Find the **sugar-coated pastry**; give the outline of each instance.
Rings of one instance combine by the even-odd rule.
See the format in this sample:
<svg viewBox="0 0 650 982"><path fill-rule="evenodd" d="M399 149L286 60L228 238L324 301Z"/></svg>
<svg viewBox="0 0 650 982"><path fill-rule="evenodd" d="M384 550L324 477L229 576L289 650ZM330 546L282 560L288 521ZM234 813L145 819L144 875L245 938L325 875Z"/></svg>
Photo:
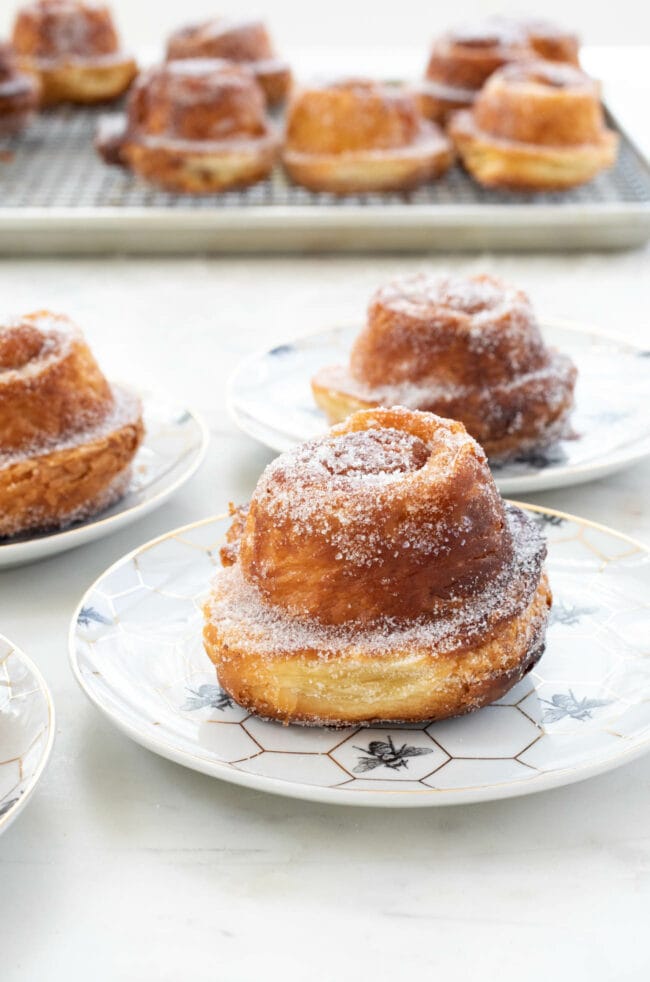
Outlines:
<svg viewBox="0 0 650 982"><path fill-rule="evenodd" d="M483 88L472 109L460 111L452 116L448 129L465 167L478 182L485 186L537 191L563 190L585 183L616 162L619 137L605 126L598 84L574 66L542 61L509 64L493 74Z"/></svg>
<svg viewBox="0 0 650 982"><path fill-rule="evenodd" d="M205 610L204 642L224 691L249 711L285 722L339 724L440 719L472 711L503 696L541 657L551 596L544 568L545 546L537 525L516 507L504 505L495 487L484 453L460 423L397 407L358 412L325 435L278 457L263 473L248 507L235 512L233 527L222 552L224 568L215 575Z"/></svg>
<svg viewBox="0 0 650 982"><path fill-rule="evenodd" d="M304 88L293 97L288 110L286 141L283 157L284 166L293 181L310 189L328 191L341 194L370 191L399 191L414 188L440 175L450 166L453 157L450 142L434 124L421 117L415 97L402 89L366 80L347 80L327 85Z"/></svg>
<svg viewBox="0 0 650 982"><path fill-rule="evenodd" d="M39 311L0 325L0 536L5 537L36 529L60 528L105 509L125 493L131 477L131 463L143 436L142 410L139 399L127 390L109 385L100 371L78 328L65 316Z"/></svg>
<svg viewBox="0 0 650 982"><path fill-rule="evenodd" d="M366 325L353 346L349 366L324 367L311 381L315 400L332 424L341 421L357 410L377 406L401 405L459 419L494 461L540 449L567 434L577 371L569 358L545 345L529 300L523 292L491 276L434 276L419 274L398 278L378 290L370 301Z"/></svg>
<svg viewBox="0 0 650 982"><path fill-rule="evenodd" d="M449 32L435 42L432 48L424 82L416 87L424 115L438 122L445 122L452 111L470 106L486 81L496 70L511 62L539 58L578 65L578 37L546 21L491 17L472 26L463 26Z"/></svg>
<svg viewBox="0 0 650 982"><path fill-rule="evenodd" d="M13 48L8 44L0 43L0 137L12 136L20 132L28 125L38 106L40 90L38 81L34 76L19 69Z"/></svg>
<svg viewBox="0 0 650 982"><path fill-rule="evenodd" d="M130 167L136 174L168 190L189 193L209 193L252 184L266 177L272 168L279 150L279 137L266 115L264 96L247 66L216 60L188 59L165 64L148 70L139 77L130 95L126 119L109 120L99 129L96 146L106 162Z"/></svg>
<svg viewBox="0 0 650 982"><path fill-rule="evenodd" d="M76 0L37 0L19 10L14 24L13 43L22 69L34 74L40 80L42 104L49 105L67 101L75 103L89 104L113 100L119 97L127 90L137 73L136 61L121 50L110 9L104 5Z"/></svg>
<svg viewBox="0 0 650 982"><path fill-rule="evenodd" d="M263 22L254 19L234 20L223 16L206 22L185 27L172 34L167 44L167 60L177 60L191 58L217 58L246 64L253 72L264 92L269 105L280 103L286 98L291 84L291 73L287 63L278 58L273 47L268 31Z"/></svg>

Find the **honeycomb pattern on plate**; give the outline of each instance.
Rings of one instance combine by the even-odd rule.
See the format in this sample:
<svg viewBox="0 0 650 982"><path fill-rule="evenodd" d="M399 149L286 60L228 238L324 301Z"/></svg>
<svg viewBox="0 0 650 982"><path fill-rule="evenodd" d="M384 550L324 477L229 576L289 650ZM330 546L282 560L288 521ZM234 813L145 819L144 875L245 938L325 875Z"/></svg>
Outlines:
<svg viewBox="0 0 650 982"><path fill-rule="evenodd" d="M44 684L23 654L5 638L0 635L0 832L6 828L18 813L36 783L48 756L52 738L53 722L51 701Z"/></svg>
<svg viewBox="0 0 650 982"><path fill-rule="evenodd" d="M650 640L648 629L650 555L627 539L583 522L532 509L549 538L549 571L555 595L546 653L534 671L498 703L466 717L427 725L355 727L349 729L288 727L249 715L222 691L201 643L201 606L229 519L222 516L170 533L109 570L84 597L74 632L72 658L83 686L94 701L150 747L189 765L225 778L234 770L257 776L261 787L267 779L323 789L383 792L435 793L531 784L552 772L607 768L608 763L638 751L650 738Z"/></svg>

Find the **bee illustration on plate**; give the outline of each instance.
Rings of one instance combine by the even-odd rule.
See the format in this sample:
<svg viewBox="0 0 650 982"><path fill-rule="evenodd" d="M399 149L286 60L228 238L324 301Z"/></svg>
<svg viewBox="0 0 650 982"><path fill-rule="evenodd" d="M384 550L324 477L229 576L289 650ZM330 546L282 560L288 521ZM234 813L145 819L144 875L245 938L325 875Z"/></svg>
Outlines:
<svg viewBox="0 0 650 982"><path fill-rule="evenodd" d="M550 700L540 700L549 707L544 711L543 722L547 723L556 722L567 717L573 718L582 722L592 719L593 710L610 704L612 700L603 700L586 698L578 699L571 689L566 693L558 693L553 695Z"/></svg>
<svg viewBox="0 0 650 982"><path fill-rule="evenodd" d="M594 614L598 608L592 607L575 605L566 605L561 603L554 604L551 611L549 624L561 624L567 626L573 626L580 622L582 617Z"/></svg>
<svg viewBox="0 0 650 982"><path fill-rule="evenodd" d="M186 688L189 694L187 700L181 707L181 711L193 711L204 708L211 708L222 712L233 706L233 700L219 685L203 684L196 689Z"/></svg>
<svg viewBox="0 0 650 982"><path fill-rule="evenodd" d="M538 518L539 524L554 527L560 527L564 524L565 520L562 516L545 513L538 513Z"/></svg>
<svg viewBox="0 0 650 982"><path fill-rule="evenodd" d="M82 607L76 622L83 627L87 627L92 623L94 623L106 625L111 623L111 620L100 613L92 606Z"/></svg>
<svg viewBox="0 0 650 982"><path fill-rule="evenodd" d="M414 757L432 753L432 748L409 746L406 742L401 747L396 747L390 734L385 741L371 741L366 749L355 745L354 749L361 751L365 755L360 757L357 766L352 770L356 773L364 773L382 766L395 770L408 768L408 759Z"/></svg>

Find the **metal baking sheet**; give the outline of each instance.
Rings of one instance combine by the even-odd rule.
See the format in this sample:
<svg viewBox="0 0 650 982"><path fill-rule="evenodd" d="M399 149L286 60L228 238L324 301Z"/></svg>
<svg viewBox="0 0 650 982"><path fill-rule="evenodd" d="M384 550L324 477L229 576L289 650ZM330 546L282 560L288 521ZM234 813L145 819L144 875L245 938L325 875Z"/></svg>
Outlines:
<svg viewBox="0 0 650 982"><path fill-rule="evenodd" d="M93 137L101 110L66 107L44 112L24 134L0 147L0 254L83 252L166 253L243 251L390 251L496 249L567 249L621 248L638 245L650 238L650 167L611 115L608 122L621 133L621 150L617 166L585 186L570 192L535 195L489 191L481 188L457 165L445 177L407 195L387 194L350 195L342 199L327 193L313 193L290 184L278 167L267 181L251 188L217 195L193 197L174 195L151 188L124 171L104 165L93 149Z"/></svg>

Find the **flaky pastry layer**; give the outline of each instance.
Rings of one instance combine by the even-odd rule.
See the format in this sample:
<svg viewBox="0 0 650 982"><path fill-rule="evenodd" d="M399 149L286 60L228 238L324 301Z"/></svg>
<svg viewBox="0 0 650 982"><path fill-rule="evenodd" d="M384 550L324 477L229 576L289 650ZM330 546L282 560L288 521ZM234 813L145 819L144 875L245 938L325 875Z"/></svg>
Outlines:
<svg viewBox="0 0 650 982"><path fill-rule="evenodd" d="M28 453L0 461L0 538L36 529L58 529L101 511L123 496L128 486L133 458L142 440L144 430L139 399L124 390L114 388L115 407L108 417L99 425L73 435L53 447L34 448Z"/></svg>
<svg viewBox="0 0 650 982"><path fill-rule="evenodd" d="M40 61L26 57L20 59L21 69L35 76L41 84L41 105L48 106L64 102L82 104L93 104L115 100L125 93L135 78L138 70L135 59L118 55L58 62Z"/></svg>
<svg viewBox="0 0 650 982"><path fill-rule="evenodd" d="M232 188L249 186L265 178L274 166L278 150L278 140L276 134L270 130L266 135L241 141L235 140L218 145L207 143L146 138L129 140L121 146L121 156L139 176L168 190L184 193L197 194L224 191Z"/></svg>
<svg viewBox="0 0 650 982"><path fill-rule="evenodd" d="M243 631L239 637L237 625L216 619L210 601L206 607L204 642L206 652L215 665L220 684L239 705L265 718L316 725L370 724L382 721L410 722L441 719L464 714L498 700L534 666L543 653L545 628L552 597L545 573L531 601L520 611L503 621L483 639L446 649L412 639L401 649L396 639L391 649L381 654L365 649L364 631L347 646L325 658L317 648L274 652L256 651Z"/></svg>
<svg viewBox="0 0 650 982"><path fill-rule="evenodd" d="M554 352L546 369L518 378L509 383L481 388L432 386L428 391L426 385L416 387L409 384L375 388L359 384L345 367L326 368L317 373L311 383L315 402L324 413L330 425L342 422L355 412L376 407L397 404L461 420L472 437L478 441L492 461L501 461L545 447L568 434L570 414L573 408L576 369L566 356Z"/></svg>
<svg viewBox="0 0 650 982"><path fill-rule="evenodd" d="M350 151L337 154L314 154L285 149L283 156L284 167L294 182L315 191L328 191L337 194L345 194L378 191L407 191L438 177L450 167L453 161L453 153L451 145L444 135L427 128L427 124L423 122L420 137L410 146L384 150Z"/></svg>

